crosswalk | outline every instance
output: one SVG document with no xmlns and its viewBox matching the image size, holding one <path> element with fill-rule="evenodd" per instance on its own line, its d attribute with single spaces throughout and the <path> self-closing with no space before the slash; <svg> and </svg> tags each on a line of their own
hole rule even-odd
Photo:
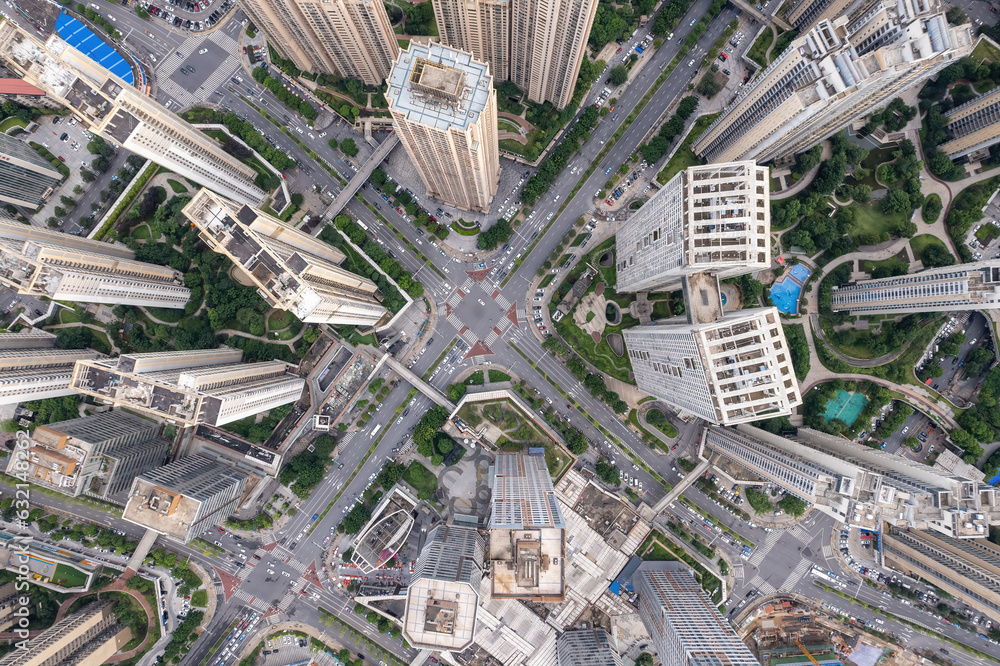
<svg viewBox="0 0 1000 666">
<path fill-rule="evenodd" d="M 242 581 L 245 581 L 248 576 L 254 571 L 254 567 L 249 565 L 245 565 L 247 566 L 240 567 L 237 573 L 237 577 Z"/>
<path fill-rule="evenodd" d="M 751 565 L 758 567 L 762 563 L 769 553 L 774 543 L 781 538 L 783 532 L 777 531 L 769 533 L 763 543 L 758 545 L 749 561 Z"/>
<path fill-rule="evenodd" d="M 792 590 L 812 566 L 812 562 L 808 560 L 802 559 L 796 566 L 781 585 L 779 588 L 780 591 L 787 591 Z"/>
<path fill-rule="evenodd" d="M 446 319 L 450 324 L 456 328 L 456 330 L 460 330 L 464 324 L 454 313 L 450 313 L 452 314 L 447 315 Z"/>
<path fill-rule="evenodd" d="M 466 330 L 465 332 L 461 333 L 460 332 L 460 336 L 470 347 L 474 345 L 478 340 L 477 336 L 470 330 Z"/>
<path fill-rule="evenodd" d="M 484 342 L 488 346 L 492 345 L 499 337 L 496 331 L 491 329 L 487 337 Z"/>
<path fill-rule="evenodd" d="M 764 580 L 763 580 L 759 574 L 751 580 L 749 584 L 752 588 L 757 590 L 761 596 L 767 596 L 772 594 L 776 591 L 774 587 Z"/>
<path fill-rule="evenodd" d="M 501 308 L 505 311 L 510 308 L 511 302 L 502 294 L 498 294 L 494 300 Z"/>
<path fill-rule="evenodd" d="M 275 547 L 271 554 L 277 560 L 286 560 L 291 558 L 291 552 L 282 546 L 279 545 Z"/>
<path fill-rule="evenodd" d="M 471 277 L 467 277 L 466 279 L 460 287 L 463 292 L 468 293 L 471 289 L 474 283 Z"/>
<path fill-rule="evenodd" d="M 308 564 L 299 561 L 294 559 L 292 559 L 286 563 L 288 566 L 296 571 L 300 574 L 305 571 L 308 566 Z"/>
<path fill-rule="evenodd" d="M 287 611 L 290 606 L 295 602 L 296 594 L 289 593 L 284 596 L 278 604 L 278 609 L 283 612 Z"/>
<path fill-rule="evenodd" d="M 828 543 L 822 547 L 822 551 L 824 558 L 833 558 L 833 552 L 831 547 Z"/>
<path fill-rule="evenodd" d="M 248 604 L 253 601 L 256 597 L 252 594 L 246 590 L 242 589 L 238 589 L 232 597 Z"/>
<path fill-rule="evenodd" d="M 799 524 L 795 524 L 793 527 L 786 531 L 786 534 L 790 534 L 794 538 L 800 541 L 804 544 L 808 544 L 813 539 L 814 535 L 809 532 L 806 528 Z M 773 534 L 778 532 L 774 532 Z"/>
</svg>

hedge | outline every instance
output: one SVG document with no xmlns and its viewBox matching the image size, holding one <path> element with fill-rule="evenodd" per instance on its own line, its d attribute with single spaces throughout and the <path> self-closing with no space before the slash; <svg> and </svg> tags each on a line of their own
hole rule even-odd
<svg viewBox="0 0 1000 666">
<path fill-rule="evenodd" d="M 114 224 L 122 212 L 127 209 L 148 181 L 158 173 L 160 166 L 153 164 L 151 168 L 147 169 L 144 174 L 135 181 L 130 188 L 127 195 L 112 212 L 106 219 L 99 231 L 94 235 L 93 240 L 100 240 L 104 237 Z"/>
<path fill-rule="evenodd" d="M 40 144 L 33 142 L 29 142 L 29 145 L 61 173 L 64 179 L 69 177 L 70 173 L 70 169 L 50 151 Z"/>
</svg>

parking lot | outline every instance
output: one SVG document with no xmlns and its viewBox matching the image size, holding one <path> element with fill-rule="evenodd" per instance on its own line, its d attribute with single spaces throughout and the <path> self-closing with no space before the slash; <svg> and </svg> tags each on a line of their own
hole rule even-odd
<svg viewBox="0 0 1000 666">
<path fill-rule="evenodd" d="M 53 116 L 47 115 L 41 117 L 38 122 L 39 126 L 32 135 L 24 136 L 25 140 L 41 144 L 70 168 L 70 176 L 48 199 L 39 212 L 30 217 L 34 226 L 47 227 L 46 221 L 51 217 L 55 217 L 61 224 L 68 220 L 76 220 L 82 216 L 90 215 L 91 210 L 68 209 L 60 200 L 60 196 L 67 196 L 79 201 L 81 195 L 74 194 L 73 189 L 79 185 L 85 193 L 96 183 L 85 183 L 80 175 L 81 167 L 89 167 L 93 156 L 87 149 L 88 138 L 83 127 L 69 116 Z M 57 216 L 54 209 L 58 206 L 67 210 L 64 216 Z"/>
<path fill-rule="evenodd" d="M 964 331 L 965 341 L 961 344 L 959 353 L 955 356 L 945 356 L 937 355 L 934 360 L 944 370 L 941 376 L 933 379 L 931 387 L 946 397 L 961 408 L 972 399 L 985 374 L 987 367 L 972 375 L 968 375 L 966 364 L 973 352 L 982 346 L 992 351 L 993 347 L 988 324 L 984 316 L 977 312 L 970 313 L 954 313 L 955 323 L 948 335 Z"/>
</svg>

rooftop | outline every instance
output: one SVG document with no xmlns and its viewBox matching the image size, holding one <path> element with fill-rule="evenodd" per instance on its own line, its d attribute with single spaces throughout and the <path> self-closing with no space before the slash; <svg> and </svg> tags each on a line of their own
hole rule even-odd
<svg viewBox="0 0 1000 666">
<path fill-rule="evenodd" d="M 138 476 L 122 517 L 126 520 L 152 529 L 181 541 L 187 541 L 189 527 L 196 518 L 201 502 L 180 493 L 167 490 Z"/>
</svg>

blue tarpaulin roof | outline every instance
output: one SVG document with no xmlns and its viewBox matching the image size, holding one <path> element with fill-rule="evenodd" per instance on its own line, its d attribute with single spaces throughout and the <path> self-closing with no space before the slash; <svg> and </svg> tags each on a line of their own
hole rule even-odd
<svg viewBox="0 0 1000 666">
<path fill-rule="evenodd" d="M 130 85 L 134 84 L 132 68 L 120 54 L 104 42 L 81 22 L 65 13 L 61 13 L 56 22 L 56 31 L 62 39 L 97 63 L 104 67 Z"/>
</svg>

